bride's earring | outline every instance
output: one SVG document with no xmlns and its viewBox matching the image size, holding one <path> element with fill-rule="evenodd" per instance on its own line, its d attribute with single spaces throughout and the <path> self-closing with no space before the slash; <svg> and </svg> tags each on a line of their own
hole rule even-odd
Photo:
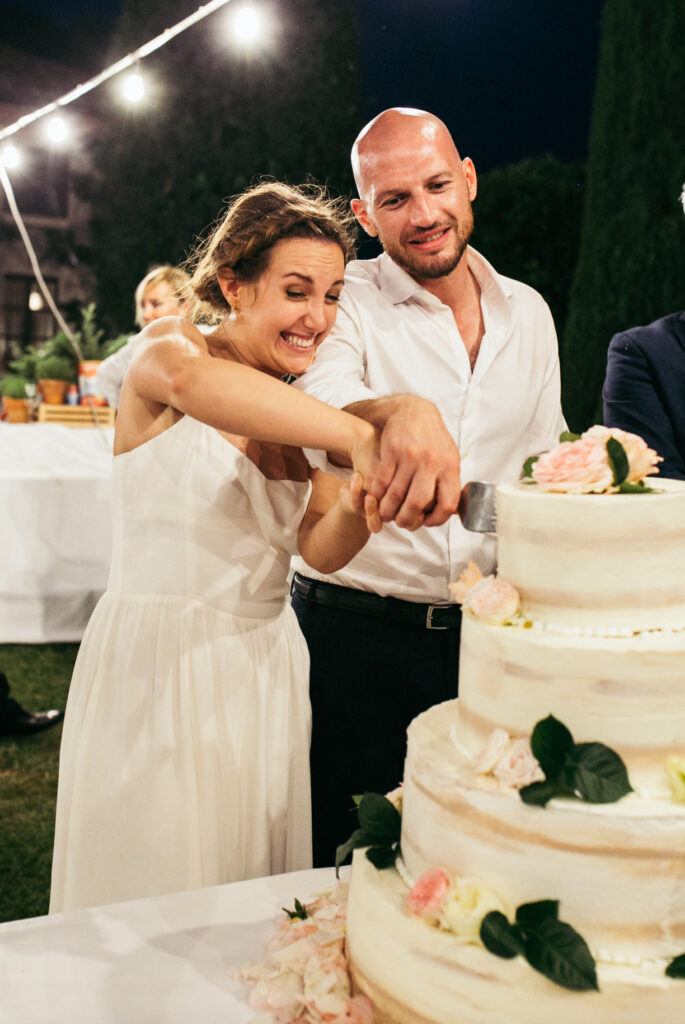
<svg viewBox="0 0 685 1024">
<path fill-rule="evenodd" d="M 233 323 L 237 320 L 238 308 L 237 304 L 234 304 L 231 308 L 228 318 L 228 321 Z"/>
</svg>

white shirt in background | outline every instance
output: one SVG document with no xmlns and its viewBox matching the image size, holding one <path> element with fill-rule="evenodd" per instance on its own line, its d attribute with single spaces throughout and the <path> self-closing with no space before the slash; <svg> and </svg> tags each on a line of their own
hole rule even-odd
<svg viewBox="0 0 685 1024">
<path fill-rule="evenodd" d="M 358 401 L 396 393 L 413 393 L 434 401 L 460 452 L 462 483 L 473 480 L 500 483 L 518 480 L 525 458 L 553 446 L 565 426 L 560 401 L 560 381 L 557 339 L 549 307 L 532 287 L 499 275 L 479 253 L 468 247 L 468 265 L 479 284 L 485 331 L 473 372 L 451 310 L 384 254 L 373 260 L 353 262 L 348 266 L 336 325 L 318 350 L 315 362 L 295 386 L 340 409 Z M 466 531 L 455 515 L 446 524 L 410 532 L 388 523 L 345 568 L 326 578 L 298 559 L 296 569 L 305 575 L 350 587 L 419 602 L 435 603 L 453 600 L 447 587 L 471 558 L 487 573 L 495 567 L 495 538 Z M 312 464 L 326 465 L 320 453 L 306 452 Z"/>
</svg>

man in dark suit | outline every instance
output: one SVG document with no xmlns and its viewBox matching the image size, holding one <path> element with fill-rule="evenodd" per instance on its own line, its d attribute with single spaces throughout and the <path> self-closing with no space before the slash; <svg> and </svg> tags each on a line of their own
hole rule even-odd
<svg viewBox="0 0 685 1024">
<path fill-rule="evenodd" d="M 639 435 L 664 458 L 659 466 L 660 476 L 685 480 L 685 312 L 677 312 L 664 317 L 646 326 L 636 327 L 614 335 L 609 346 L 606 376 L 603 391 L 604 423 Z"/>
<path fill-rule="evenodd" d="M 24 709 L 15 699 L 10 696 L 10 688 L 5 674 L 0 671 L 0 736 L 15 735 L 27 735 L 42 731 L 59 723 L 64 717 L 62 710 L 53 709 L 31 713 Z"/>
</svg>

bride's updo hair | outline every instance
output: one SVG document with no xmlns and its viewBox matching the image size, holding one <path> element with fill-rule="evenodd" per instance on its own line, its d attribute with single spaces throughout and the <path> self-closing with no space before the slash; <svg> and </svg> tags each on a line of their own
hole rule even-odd
<svg viewBox="0 0 685 1024">
<path fill-rule="evenodd" d="M 344 199 L 331 199 L 323 187 L 312 184 L 295 187 L 276 181 L 261 183 L 248 189 L 233 199 L 206 241 L 200 245 L 188 269 L 192 274 L 190 287 L 196 298 L 193 319 L 223 319 L 230 307 L 219 286 L 218 273 L 221 268 L 229 267 L 241 282 L 254 283 L 268 266 L 271 248 L 285 239 L 302 238 L 331 241 L 340 247 L 346 263 L 355 256 L 355 221 Z"/>
</svg>

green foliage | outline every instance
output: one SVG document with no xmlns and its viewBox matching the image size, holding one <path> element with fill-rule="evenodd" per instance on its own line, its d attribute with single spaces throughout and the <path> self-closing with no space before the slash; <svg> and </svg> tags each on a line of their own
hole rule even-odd
<svg viewBox="0 0 685 1024">
<path fill-rule="evenodd" d="M 125 346 L 128 342 L 131 334 L 125 333 L 112 339 L 105 344 L 103 348 L 103 358 L 106 358 L 115 353 Z"/>
<path fill-rule="evenodd" d="M 92 303 L 80 310 L 81 323 L 79 329 L 74 329 L 73 332 L 77 348 L 65 333 L 61 331 L 48 341 L 38 350 L 29 350 L 27 355 L 32 355 L 42 365 L 46 359 L 59 359 L 70 364 L 72 371 L 72 376 L 61 376 L 57 379 L 77 380 L 79 364 L 81 355 L 84 360 L 102 360 L 114 350 L 109 348 L 116 342 L 118 348 L 128 340 L 129 335 L 123 335 L 118 338 L 105 340 L 105 330 L 97 326 L 97 313 L 95 304 Z M 46 377 L 45 373 L 41 371 L 41 376 Z"/>
<path fill-rule="evenodd" d="M 509 960 L 519 954 L 523 955 L 530 965 L 554 983 L 574 991 L 598 990 L 595 962 L 585 941 L 570 925 L 558 919 L 558 900 L 543 900 L 518 906 L 515 924 L 509 923 L 505 915 L 497 911 L 489 912 L 481 922 L 480 936 L 486 949 L 493 954 Z"/>
<path fill-rule="evenodd" d="M 333 192 L 344 194 L 353 186 L 348 152 L 360 126 L 358 32 L 355 0 L 280 0 L 266 42 L 248 52 L 230 39 L 230 9 L 215 13 L 145 60 L 146 72 L 162 85 L 140 109 L 112 111 L 92 148 L 92 159 L 100 174 L 82 187 L 93 208 L 91 264 L 97 279 L 98 307 L 107 330 L 118 331 L 132 318 L 134 287 L 153 264 L 179 263 L 191 252 L 198 235 L 214 222 L 226 199 L 267 174 L 297 184 L 310 177 L 327 182 Z M 194 4 L 174 0 L 162 8 L 151 0 L 125 0 L 111 58 L 116 58 L 196 8 Z"/>
<path fill-rule="evenodd" d="M 97 360 L 103 357 L 103 346 L 102 341 L 105 331 L 96 326 L 96 304 L 91 303 L 81 311 L 81 328 L 79 334 L 79 344 L 84 360 Z"/>
<path fill-rule="evenodd" d="M 0 394 L 7 398 L 20 399 L 26 398 L 26 385 L 30 382 L 24 377 L 13 374 L 8 374 L 0 380 Z"/>
<path fill-rule="evenodd" d="M 665 970 L 666 976 L 676 979 L 685 979 L 685 954 L 681 954 L 670 961 Z"/>
<path fill-rule="evenodd" d="M 73 360 L 54 354 L 48 354 L 43 356 L 39 356 L 37 360 L 36 369 L 39 380 L 44 379 L 49 379 L 66 381 L 70 383 L 76 383 L 77 375 Z"/>
<path fill-rule="evenodd" d="M 306 920 L 309 916 L 306 907 L 297 899 L 294 900 L 294 910 L 291 911 L 284 907 L 282 909 L 291 920 L 297 919 Z"/>
<path fill-rule="evenodd" d="M 606 367 L 606 352 L 611 336 L 634 325 L 646 323 L 685 306 L 685 218 L 678 199 L 685 176 L 685 62 L 682 56 L 682 42 L 685 37 L 685 4 L 680 0 L 632 0 L 605 0 L 597 82 L 590 136 L 585 206 L 582 220 L 579 258 L 570 295 L 568 320 L 562 346 L 562 380 L 564 387 L 564 408 L 568 421 L 574 426 L 601 421 L 601 389 Z"/>
<path fill-rule="evenodd" d="M 579 228 L 583 201 L 584 168 L 582 163 L 563 163 L 549 155 L 525 160 L 517 164 L 495 169 L 479 177 L 477 198 L 474 205 L 475 226 L 473 243 L 500 273 L 529 284 L 541 293 L 550 307 L 560 336 L 566 319 L 568 294 L 578 253 Z"/>
<path fill-rule="evenodd" d="M 11 370 L 31 383 L 35 383 L 38 379 L 37 374 L 38 353 L 34 348 L 29 348 L 19 353 L 16 358 L 10 361 L 9 365 Z"/>
<path fill-rule="evenodd" d="M 47 913 L 49 896 L 59 751 L 62 727 L 58 726 L 34 736 L 0 738 L 0 820 L 2 824 L 0 831 L 0 921 L 10 921 Z M 0 645 L 0 664 L 10 683 L 12 696 L 30 711 L 65 706 L 69 682 L 78 648 L 78 644 L 47 644 L 43 645 Z"/>
<path fill-rule="evenodd" d="M 356 805 L 359 825 L 346 842 L 337 848 L 335 861 L 336 873 L 355 848 L 368 847 L 367 856 L 376 868 L 383 869 L 393 865 L 400 851 L 401 825 L 401 816 L 395 807 L 384 795 L 376 793 L 365 793 L 361 798 L 353 797 Z"/>
<path fill-rule="evenodd" d="M 578 798 L 592 803 L 613 803 L 632 791 L 625 765 L 620 756 L 608 747 L 600 743 L 575 743 L 568 728 L 554 716 L 550 715 L 536 723 L 531 736 L 531 749 L 545 775 L 544 781 L 533 783 L 522 788 L 518 793 L 525 804 L 543 807 L 554 797 Z"/>
</svg>

